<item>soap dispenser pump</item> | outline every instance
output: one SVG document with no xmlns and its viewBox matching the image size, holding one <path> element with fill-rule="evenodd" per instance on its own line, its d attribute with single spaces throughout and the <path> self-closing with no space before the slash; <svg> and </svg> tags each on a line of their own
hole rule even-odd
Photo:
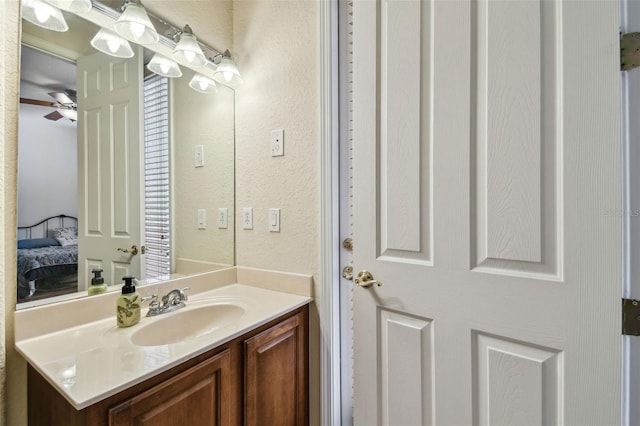
<svg viewBox="0 0 640 426">
<path fill-rule="evenodd" d="M 104 283 L 104 279 L 101 275 L 104 269 L 93 269 L 92 272 L 94 276 L 91 280 L 91 284 L 87 291 L 89 296 L 94 295 L 106 292 L 108 286 Z"/>
<path fill-rule="evenodd" d="M 121 294 L 117 300 L 117 327 L 128 327 L 137 324 L 140 320 L 141 300 L 139 294 L 135 291 L 134 280 L 134 276 L 122 277 L 125 283 L 122 289 Z"/>
</svg>

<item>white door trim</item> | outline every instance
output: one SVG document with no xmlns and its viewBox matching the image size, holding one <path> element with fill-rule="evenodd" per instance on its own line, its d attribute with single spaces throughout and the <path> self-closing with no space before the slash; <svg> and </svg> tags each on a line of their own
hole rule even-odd
<svg viewBox="0 0 640 426">
<path fill-rule="evenodd" d="M 338 24 L 337 15 L 338 7 L 337 0 L 322 0 L 319 4 L 319 44 L 320 132 L 321 162 L 320 166 L 321 218 L 320 232 L 321 238 L 321 266 L 319 282 L 320 288 L 320 324 L 321 382 L 320 425 L 340 425 L 341 417 L 340 390 L 340 359 L 339 274 L 339 216 L 338 199 L 339 195 L 338 156 L 339 125 L 338 118 L 338 57 L 337 38 Z"/>
</svg>

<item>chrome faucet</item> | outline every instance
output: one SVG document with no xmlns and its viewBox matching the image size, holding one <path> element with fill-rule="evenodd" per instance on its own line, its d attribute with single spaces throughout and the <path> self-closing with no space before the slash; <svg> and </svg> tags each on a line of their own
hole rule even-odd
<svg viewBox="0 0 640 426">
<path fill-rule="evenodd" d="M 184 302 L 188 300 L 188 298 L 184 291 L 190 290 L 189 286 L 182 289 L 174 289 L 172 290 L 161 298 L 161 302 L 158 301 L 158 295 L 156 294 L 143 298 L 142 301 L 146 301 L 151 300 L 148 311 L 146 316 L 154 316 L 174 311 L 185 306 Z"/>
</svg>

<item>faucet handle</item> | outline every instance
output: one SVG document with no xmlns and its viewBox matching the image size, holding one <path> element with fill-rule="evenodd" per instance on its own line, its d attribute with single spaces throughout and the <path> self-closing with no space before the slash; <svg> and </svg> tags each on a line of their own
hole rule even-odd
<svg viewBox="0 0 640 426">
<path fill-rule="evenodd" d="M 149 303 L 150 308 L 157 308 L 159 304 L 158 299 L 158 294 L 153 294 L 149 296 L 142 297 L 141 302 L 145 302 L 151 300 L 150 305 Z"/>
<path fill-rule="evenodd" d="M 189 287 L 183 287 L 180 294 L 183 301 L 187 301 L 188 300 L 188 296 L 184 293 L 187 291 L 191 290 L 191 288 Z"/>
</svg>

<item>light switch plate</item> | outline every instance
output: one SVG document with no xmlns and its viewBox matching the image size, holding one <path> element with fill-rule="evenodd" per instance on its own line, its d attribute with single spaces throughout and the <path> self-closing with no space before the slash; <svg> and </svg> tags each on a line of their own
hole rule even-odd
<svg viewBox="0 0 640 426">
<path fill-rule="evenodd" d="M 218 211 L 218 228 L 223 229 L 227 229 L 228 227 L 228 209 L 226 208 L 219 208 Z"/>
<path fill-rule="evenodd" d="M 269 223 L 269 231 L 272 232 L 280 232 L 280 209 L 278 208 L 270 208 L 269 211 L 269 219 L 268 217 Z"/>
<path fill-rule="evenodd" d="M 204 209 L 198 209 L 197 214 L 197 223 L 198 229 L 206 229 L 206 210 Z"/>
<path fill-rule="evenodd" d="M 271 156 L 273 157 L 280 156 L 284 156 L 284 131 L 285 130 L 281 129 L 271 131 Z"/>
<path fill-rule="evenodd" d="M 253 209 L 251 208 L 243 208 L 242 211 L 242 225 L 243 229 L 253 230 Z"/>
<path fill-rule="evenodd" d="M 196 145 L 194 151 L 194 156 L 195 154 L 194 163 L 194 167 L 198 168 L 199 167 L 204 167 L 204 146 L 202 145 Z"/>
</svg>

